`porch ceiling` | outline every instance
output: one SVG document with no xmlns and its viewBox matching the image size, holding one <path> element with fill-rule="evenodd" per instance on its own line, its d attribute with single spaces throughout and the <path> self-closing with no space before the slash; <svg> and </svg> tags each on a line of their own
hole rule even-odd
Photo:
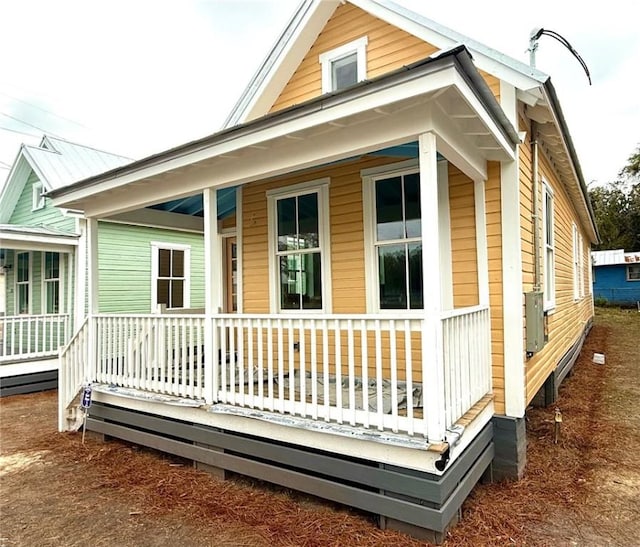
<svg viewBox="0 0 640 547">
<path fill-rule="evenodd" d="M 53 193 L 54 205 L 83 209 L 87 216 L 99 218 L 189 196 L 211 187 L 221 189 L 360 156 L 415 141 L 420 134 L 431 131 L 436 135 L 438 151 L 474 179 L 485 178 L 487 160 L 512 160 L 514 156 L 513 132 L 496 113 L 499 107 L 477 73 L 470 75 L 469 68 L 456 57 L 429 59 L 416 67 L 409 67 L 391 76 L 358 85 L 343 92 L 328 95 L 213 136 L 200 146 L 157 161 L 153 158 L 141 161 L 139 168 L 129 167 L 69 189 Z M 471 63 L 466 53 L 464 60 Z"/>
</svg>

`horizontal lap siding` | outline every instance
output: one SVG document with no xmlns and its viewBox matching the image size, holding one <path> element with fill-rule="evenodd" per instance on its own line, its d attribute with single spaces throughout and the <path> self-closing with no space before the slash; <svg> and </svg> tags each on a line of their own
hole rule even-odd
<svg viewBox="0 0 640 547">
<path fill-rule="evenodd" d="M 477 252 L 475 221 L 474 182 L 453 165 L 449 163 L 449 189 L 451 232 L 452 269 L 453 289 L 453 300 L 455 308 L 478 305 L 479 301 L 478 285 Z"/>
<path fill-rule="evenodd" d="M 498 162 L 487 162 L 488 178 L 485 184 L 485 199 L 487 234 L 489 281 L 489 291 L 491 324 L 492 382 L 496 413 L 504 413 L 505 404 L 504 387 L 504 347 L 503 324 L 503 290 L 502 267 L 502 230 L 501 189 L 500 166 Z"/>
<path fill-rule="evenodd" d="M 271 109 L 272 112 L 306 101 L 321 94 L 321 66 L 319 62 L 319 55 L 363 36 L 368 37 L 367 54 L 367 79 L 371 79 L 427 57 L 436 51 L 435 47 L 377 18 L 350 4 L 346 3 L 338 7 L 283 90 Z"/>
<path fill-rule="evenodd" d="M 204 307 L 204 251 L 203 236 L 199 234 L 104 222 L 100 222 L 98 230 L 99 244 L 99 312 L 110 313 L 149 313 L 151 309 L 151 242 L 173 243 L 191 245 L 191 307 Z"/>
<path fill-rule="evenodd" d="M 555 277 L 555 309 L 548 316 L 548 342 L 542 350 L 526 362 L 526 402 L 530 402 L 547 378 L 553 371 L 562 357 L 580 337 L 588 320 L 592 317 L 591 296 L 574 301 L 573 275 L 573 222 L 580 226 L 576 212 L 565 189 L 556 176 L 550 161 L 541 150 L 540 157 L 540 171 L 545 180 L 550 184 L 554 192 Z M 523 209 L 531 211 L 531 193 L 526 203 Z M 533 285 L 525 282 L 525 291 L 531 290 Z M 586 233 L 581 229 L 583 240 L 587 240 Z M 583 265 L 588 267 L 588 261 L 583 259 Z M 542 271 L 542 284 L 544 281 L 544 271 Z M 538 198 L 541 199 L 541 185 Z M 522 198 L 526 200 L 526 193 Z"/>
</svg>

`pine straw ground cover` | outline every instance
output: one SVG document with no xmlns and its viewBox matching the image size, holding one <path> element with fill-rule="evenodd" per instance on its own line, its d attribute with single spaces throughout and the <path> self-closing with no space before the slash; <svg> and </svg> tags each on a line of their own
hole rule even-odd
<svg viewBox="0 0 640 547">
<path fill-rule="evenodd" d="M 0 402 L 0 546 L 192 546 L 411 546 L 426 545 L 399 533 L 378 530 L 370 516 L 237 476 L 223 483 L 179 460 L 117 441 L 103 443 L 89 436 L 83 446 L 80 434 L 59 434 L 55 431 L 56 393 L 48 393 L 3 398 Z M 448 547 L 492 545 L 640 545 L 640 419 L 636 408 L 640 393 L 640 373 L 636 347 L 640 336 L 640 314 L 605 309 L 597 314 L 596 322 L 572 375 L 563 385 L 557 405 L 564 413 L 559 444 L 554 443 L 554 408 L 528 410 L 528 463 L 523 481 L 478 486 L 465 504 L 461 521 L 450 533 L 445 543 Z M 594 352 L 606 353 L 607 365 L 595 365 L 591 361 Z"/>
</svg>

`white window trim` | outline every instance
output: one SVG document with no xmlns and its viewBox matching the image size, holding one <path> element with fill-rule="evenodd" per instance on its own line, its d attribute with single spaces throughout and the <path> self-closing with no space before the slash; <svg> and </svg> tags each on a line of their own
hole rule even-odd
<svg viewBox="0 0 640 547">
<path fill-rule="evenodd" d="M 153 314 L 158 310 L 157 293 L 157 281 L 159 270 L 158 254 L 160 249 L 167 250 L 180 250 L 184 251 L 184 289 L 183 308 L 191 308 L 191 302 L 190 298 L 191 294 L 191 259 L 190 261 L 191 246 L 184 244 L 150 241 L 151 251 L 151 310 Z"/>
<path fill-rule="evenodd" d="M 332 63 L 355 52 L 357 55 L 357 82 L 365 80 L 367 76 L 366 71 L 367 60 L 366 59 L 366 47 L 368 43 L 367 35 L 319 55 L 319 62 L 322 68 L 322 93 L 333 92 L 332 79 Z"/>
<path fill-rule="evenodd" d="M 629 276 L 630 268 L 633 266 L 638 266 L 640 269 L 640 263 L 635 263 L 637 264 L 627 264 L 626 267 L 626 281 L 631 282 L 640 282 L 640 278 L 638 279 L 631 279 Z"/>
<path fill-rule="evenodd" d="M 15 295 L 14 302 L 14 315 L 31 315 L 33 307 L 33 263 L 33 257 L 31 252 L 16 252 L 14 258 L 15 262 L 14 267 L 15 271 L 14 276 Z M 28 282 L 18 282 L 18 273 L 19 255 L 24 254 L 28 255 Z M 28 293 L 28 308 L 26 314 L 22 314 L 19 309 L 19 291 L 18 289 L 21 284 L 26 284 Z"/>
<path fill-rule="evenodd" d="M 381 309 L 380 305 L 377 255 L 375 251 L 375 232 L 376 228 L 375 207 L 375 181 L 379 179 L 419 172 L 419 163 L 416 159 L 405 161 L 378 167 L 361 170 L 363 197 L 364 227 L 366 307 L 368 313 L 396 315 L 399 311 L 404 315 L 414 315 L 421 318 L 425 312 L 421 309 Z"/>
<path fill-rule="evenodd" d="M 44 208 L 46 203 L 45 198 L 43 194 L 43 185 L 41 181 L 37 181 L 32 184 L 32 211 L 40 210 Z"/>
<path fill-rule="evenodd" d="M 329 184 L 331 179 L 327 177 L 285 187 L 270 190 L 266 192 L 268 211 L 268 239 L 269 261 L 269 297 L 271 313 L 278 314 L 299 313 L 304 314 L 321 313 L 332 313 L 332 290 L 330 248 Z M 321 255 L 322 291 L 322 309 L 308 310 L 280 310 L 280 286 L 278 262 L 276 258 L 277 218 L 276 202 L 280 199 L 298 196 L 312 193 L 318 193 L 319 242 Z"/>
<path fill-rule="evenodd" d="M 579 271 L 579 296 L 582 300 L 586 295 L 584 286 L 585 284 L 584 247 L 584 242 L 582 234 L 578 231 L 578 249 Z"/>
<path fill-rule="evenodd" d="M 555 209 L 554 194 L 553 190 L 547 181 L 543 179 L 542 206 L 542 218 L 543 236 L 542 240 L 543 252 L 543 270 L 544 274 L 543 297 L 543 309 L 548 312 L 554 310 L 556 305 L 555 298 Z M 551 198 L 551 244 L 547 246 L 547 217 L 546 198 L 548 194 Z M 547 274 L 549 270 L 547 262 L 549 249 L 551 251 L 552 263 L 550 269 L 552 273 L 551 279 L 547 279 Z"/>
<path fill-rule="evenodd" d="M 579 300 L 580 296 L 580 266 L 581 268 L 579 257 L 579 246 L 578 229 L 575 223 L 572 223 L 572 240 L 573 278 L 573 295 L 574 301 Z"/>
<path fill-rule="evenodd" d="M 64 314 L 64 301 L 63 297 L 64 293 L 64 285 L 65 273 L 63 255 L 61 252 L 55 252 L 58 254 L 59 266 L 58 278 L 46 279 L 45 275 L 46 273 L 45 269 L 46 263 L 46 251 L 41 252 L 41 310 L 43 315 L 56 315 Z M 57 314 L 50 313 L 46 311 L 47 300 L 46 297 L 46 284 L 56 280 L 58 281 L 58 296 L 59 308 Z"/>
</svg>

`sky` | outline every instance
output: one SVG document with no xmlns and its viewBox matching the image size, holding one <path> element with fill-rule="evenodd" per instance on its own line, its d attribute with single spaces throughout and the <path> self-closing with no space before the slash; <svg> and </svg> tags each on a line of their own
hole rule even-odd
<svg viewBox="0 0 640 547">
<path fill-rule="evenodd" d="M 0 3 L 0 185 L 4 181 L 22 143 L 37 144 L 44 133 L 137 159 L 217 132 L 247 84 L 264 59 L 298 5 L 296 0 L 5 0 Z M 581 65 L 559 42 L 542 35 L 536 55 L 536 68 L 550 75 L 560 101 L 587 184 L 604 184 L 614 180 L 640 142 L 640 4 L 635 0 L 613 0 L 596 4 L 554 0 L 538 0 L 528 3 L 509 0 L 430 2 L 423 0 L 395 0 L 399 4 L 527 64 L 530 30 L 540 27 L 557 32 L 569 41 L 587 64 L 594 85 L 590 86 Z"/>
</svg>

